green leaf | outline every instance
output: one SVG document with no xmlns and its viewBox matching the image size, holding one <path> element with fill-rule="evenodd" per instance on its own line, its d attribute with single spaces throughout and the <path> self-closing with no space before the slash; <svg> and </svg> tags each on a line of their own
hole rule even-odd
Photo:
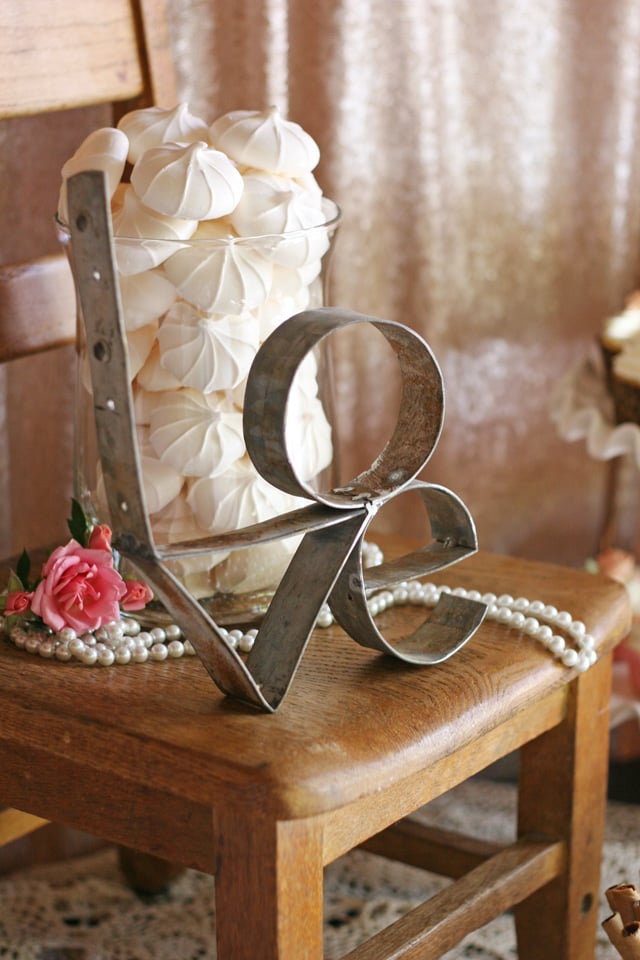
<svg viewBox="0 0 640 960">
<path fill-rule="evenodd" d="M 15 591 L 25 589 L 25 584 L 17 574 L 12 569 L 9 574 L 6 590 L 6 593 L 11 593 Z"/>
<path fill-rule="evenodd" d="M 82 546 L 86 547 L 88 542 L 91 530 L 91 526 L 79 502 L 72 498 L 72 504 L 71 517 L 67 520 L 67 524 L 72 537 Z"/>
<path fill-rule="evenodd" d="M 16 567 L 16 574 L 25 590 L 29 588 L 29 579 L 31 567 L 31 563 L 30 558 L 25 549 L 23 550 Z"/>
</svg>

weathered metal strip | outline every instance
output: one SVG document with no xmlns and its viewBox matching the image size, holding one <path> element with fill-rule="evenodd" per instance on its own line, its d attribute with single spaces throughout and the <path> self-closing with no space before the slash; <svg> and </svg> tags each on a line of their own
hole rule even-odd
<svg viewBox="0 0 640 960">
<path fill-rule="evenodd" d="M 284 491 L 341 509 L 349 509 L 358 504 L 387 498 L 400 491 L 423 469 L 438 441 L 444 416 L 444 389 L 440 370 L 426 342 L 415 332 L 395 322 L 382 320 L 337 308 L 320 308 L 299 314 L 283 322 L 262 345 L 252 365 L 245 393 L 244 428 L 247 450 L 255 466 L 265 479 Z M 319 492 L 297 475 L 287 448 L 286 431 L 286 408 L 289 392 L 299 367 L 307 355 L 332 333 L 351 325 L 369 323 L 387 339 L 397 356 L 402 379 L 402 398 L 397 421 L 392 436 L 376 460 L 368 469 L 339 488 Z"/>
<path fill-rule="evenodd" d="M 362 562 L 362 541 L 353 549 L 329 598 L 329 604 L 337 621 L 356 642 L 414 664 L 434 664 L 447 659 L 464 645 L 476 631 L 486 615 L 486 604 L 443 593 L 431 614 L 416 630 L 392 644 L 384 637 L 370 613 L 367 602 L 368 594 L 372 591 L 442 569 L 475 552 L 477 548 L 476 531 L 470 514 L 460 499 L 446 488 L 415 480 L 407 489 L 417 492 L 429 516 L 434 542 L 404 557 L 364 572 Z"/>
</svg>

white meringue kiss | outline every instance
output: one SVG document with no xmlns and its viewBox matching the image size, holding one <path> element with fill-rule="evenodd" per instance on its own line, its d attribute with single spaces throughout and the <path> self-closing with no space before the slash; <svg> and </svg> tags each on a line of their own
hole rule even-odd
<svg viewBox="0 0 640 960">
<path fill-rule="evenodd" d="M 205 141 L 197 141 L 191 144 L 167 143 L 146 151 L 134 165 L 131 175 L 131 182 L 144 204 L 165 215 L 184 219 L 207 220 L 225 216 L 235 208 L 243 191 L 243 180 L 236 167 L 223 152 L 212 149 Z"/>
<path fill-rule="evenodd" d="M 267 298 L 270 292 L 273 269 L 272 265 L 249 243 L 231 240 L 210 241 L 198 238 L 183 249 L 179 250 L 164 263 L 164 271 L 184 299 L 190 302 L 206 313 L 232 314 L 237 315 L 259 307 Z"/>
<path fill-rule="evenodd" d="M 159 460 L 148 439 L 148 428 L 139 428 L 140 462 L 145 500 L 148 512 L 154 514 L 163 509 L 178 496 L 183 484 L 183 476 L 174 466 Z"/>
<path fill-rule="evenodd" d="M 115 255 L 118 269 L 122 275 L 133 275 L 156 267 L 181 247 L 177 242 L 191 238 L 197 227 L 197 220 L 169 217 L 147 207 L 143 204 L 133 188 L 129 185 L 124 185 L 124 189 L 120 190 L 118 199 L 121 204 L 113 213 L 113 224 Z"/>
<path fill-rule="evenodd" d="M 210 127 L 210 133 L 213 143 L 239 164 L 289 176 L 300 176 L 313 170 L 319 162 L 320 154 L 318 146 L 311 136 L 298 124 L 283 117 L 276 106 L 263 111 L 239 110 L 227 113 L 216 120 Z"/>
<path fill-rule="evenodd" d="M 214 533 L 221 533 L 238 529 L 288 511 L 301 502 L 271 485 L 258 474 L 247 456 L 231 465 L 224 472 L 189 482 L 187 500 L 200 526 Z"/>
<path fill-rule="evenodd" d="M 165 314 L 175 300 L 176 292 L 175 288 L 167 278 L 156 271 L 145 271 L 139 274 L 121 276 L 119 285 L 126 329 L 130 331 L 146 325 L 158 319 Z"/>
<path fill-rule="evenodd" d="M 216 476 L 245 454 L 245 448 L 242 425 L 242 414 L 222 395 L 217 393 L 206 395 L 191 389 L 185 389 L 161 397 L 150 416 L 150 441 L 160 459 L 172 465 L 186 476 Z"/>
<path fill-rule="evenodd" d="M 253 314 L 231 315 L 205 315 L 185 302 L 178 302 L 168 312 L 163 321 L 158 334 L 161 365 L 168 370 L 184 385 L 206 393 L 236 387 L 247 375 L 258 348 L 258 325 Z"/>
<path fill-rule="evenodd" d="M 68 224 L 67 180 L 74 174 L 89 170 L 101 170 L 106 173 L 108 194 L 111 199 L 121 179 L 125 166 L 129 142 L 125 134 L 116 128 L 106 127 L 93 131 L 80 145 L 71 158 L 65 162 L 61 170 L 62 182 L 58 202 L 58 215 L 64 224 Z"/>
<path fill-rule="evenodd" d="M 145 151 L 170 141 L 174 142 L 189 143 L 196 141 L 208 141 L 209 136 L 207 123 L 190 112 L 186 103 L 180 103 L 175 108 L 169 109 L 153 107 L 131 111 L 121 118 L 117 127 L 126 134 L 129 140 L 128 161 L 134 164 Z"/>
</svg>

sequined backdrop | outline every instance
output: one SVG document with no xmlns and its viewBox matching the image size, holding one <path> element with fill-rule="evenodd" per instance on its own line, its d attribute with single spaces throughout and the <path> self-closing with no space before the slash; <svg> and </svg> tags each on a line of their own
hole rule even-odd
<svg viewBox="0 0 640 960">
<path fill-rule="evenodd" d="M 426 337 L 442 366 L 447 394 L 446 427 L 424 477 L 449 486 L 464 498 L 476 520 L 483 548 L 578 563 L 594 550 L 602 521 L 606 473 L 579 445 L 559 440 L 548 417 L 549 395 L 560 373 L 587 351 L 602 320 L 637 283 L 640 212 L 639 176 L 640 4 L 632 0 L 288 0 L 170 0 L 180 87 L 193 109 L 212 119 L 226 110 L 275 104 L 309 130 L 320 144 L 323 159 L 317 173 L 323 188 L 341 204 L 345 216 L 334 260 L 333 302 L 412 325 Z M 337 347 L 336 384 L 343 471 L 370 459 L 392 422 L 396 369 L 374 335 L 343 340 Z M 69 437 L 64 430 L 59 443 L 49 440 L 48 497 L 67 495 Z M 39 462 L 19 436 L 21 411 L 10 408 L 12 475 Z M 5 508 L 5 540 L 19 547 L 35 525 Z M 382 519 L 386 525 L 412 532 L 417 522 L 406 509 Z M 20 498 L 34 494 L 37 482 L 30 473 L 21 485 Z M 11 399 L 16 373 L 4 371 L 5 399 Z M 28 396 L 29 415 L 38 426 L 42 415 Z M 44 213 L 30 205 L 29 221 Z M 60 480 L 52 489 L 51 470 Z"/>
</svg>

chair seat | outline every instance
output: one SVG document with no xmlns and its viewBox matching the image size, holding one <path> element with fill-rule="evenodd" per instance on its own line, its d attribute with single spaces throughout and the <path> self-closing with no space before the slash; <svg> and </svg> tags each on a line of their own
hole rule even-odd
<svg viewBox="0 0 640 960">
<path fill-rule="evenodd" d="M 213 852 L 211 809 L 232 806 L 239 811 L 259 809 L 280 821 L 324 816 L 324 863 L 561 721 L 573 673 L 552 659 L 548 651 L 523 634 L 487 620 L 463 650 L 443 664 L 419 669 L 357 646 L 336 627 L 316 631 L 285 701 L 276 715 L 263 715 L 221 695 L 196 659 L 106 669 L 71 667 L 39 659 L 2 642 L 0 646 L 0 802 L 127 844 L 186 865 L 211 871 Z M 441 574 L 439 582 L 546 601 L 586 622 L 602 656 L 628 631 L 628 603 L 624 589 L 604 578 L 549 565 L 480 553 Z M 378 621 L 387 635 L 421 611 L 410 606 L 390 610 Z M 379 800 L 384 793 L 388 812 L 381 814 Z"/>
</svg>

